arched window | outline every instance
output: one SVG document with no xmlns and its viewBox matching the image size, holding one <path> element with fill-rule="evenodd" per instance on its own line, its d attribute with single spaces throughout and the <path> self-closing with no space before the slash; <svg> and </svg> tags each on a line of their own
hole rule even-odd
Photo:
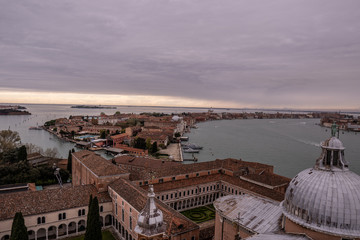
<svg viewBox="0 0 360 240">
<path fill-rule="evenodd" d="M 42 223 L 45 223 L 45 217 L 43 215 L 42 219 Z"/>
<path fill-rule="evenodd" d="M 85 209 L 82 209 L 82 215 L 85 215 Z"/>
<path fill-rule="evenodd" d="M 37 219 L 37 224 L 41 224 L 41 218 L 39 216 Z"/>
</svg>

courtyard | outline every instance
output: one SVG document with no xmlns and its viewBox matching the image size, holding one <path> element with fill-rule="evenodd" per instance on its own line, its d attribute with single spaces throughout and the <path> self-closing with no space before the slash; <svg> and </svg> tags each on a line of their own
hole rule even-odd
<svg viewBox="0 0 360 240">
<path fill-rule="evenodd" d="M 181 212 L 181 214 L 182 214 L 191 220 L 198 224 L 204 222 L 211 220 L 213 220 L 215 217 L 215 210 L 212 204 L 210 205 L 204 206 L 188 210 Z"/>
</svg>

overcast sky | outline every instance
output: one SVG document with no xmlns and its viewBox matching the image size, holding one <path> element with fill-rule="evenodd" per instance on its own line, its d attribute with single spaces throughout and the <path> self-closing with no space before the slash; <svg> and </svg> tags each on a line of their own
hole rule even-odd
<svg viewBox="0 0 360 240">
<path fill-rule="evenodd" d="M 360 108 L 360 1 L 338 0 L 220 0 L 15 0 L 0 0 L 0 102 L 88 103 L 93 104 L 179 105 L 212 107 L 277 107 L 300 108 Z"/>
</svg>

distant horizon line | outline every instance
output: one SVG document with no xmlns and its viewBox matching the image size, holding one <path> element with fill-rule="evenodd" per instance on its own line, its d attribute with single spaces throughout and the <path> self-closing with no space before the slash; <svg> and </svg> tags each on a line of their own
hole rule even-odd
<svg viewBox="0 0 360 240">
<path fill-rule="evenodd" d="M 338 109 L 327 108 L 319 109 L 293 108 L 279 108 L 273 107 L 275 108 L 257 107 L 252 108 L 250 107 L 237 108 L 231 107 L 201 107 L 179 106 L 168 106 L 146 105 L 114 105 L 92 104 L 73 104 L 63 103 L 65 104 L 57 103 L 0 103 L 0 105 L 15 105 L 13 106 L 20 105 L 52 105 L 75 106 L 99 106 L 110 107 L 114 106 L 125 107 L 136 107 L 159 108 L 175 108 L 180 109 L 178 108 L 199 109 L 216 109 L 243 110 L 255 110 L 278 111 L 287 111 L 310 112 L 332 112 L 355 113 L 360 113 L 360 109 L 342 109 L 344 110 Z"/>
</svg>

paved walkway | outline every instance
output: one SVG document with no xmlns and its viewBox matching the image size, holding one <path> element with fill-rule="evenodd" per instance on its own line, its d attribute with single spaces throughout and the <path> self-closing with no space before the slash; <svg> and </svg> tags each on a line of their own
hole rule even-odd
<svg viewBox="0 0 360 240">
<path fill-rule="evenodd" d="M 163 149 L 159 151 L 159 153 L 164 154 L 169 154 L 167 155 L 172 156 L 175 161 L 182 161 L 182 159 L 180 151 L 181 151 L 180 147 L 178 143 L 173 143 L 169 145 L 168 144 L 167 149 Z"/>
</svg>

